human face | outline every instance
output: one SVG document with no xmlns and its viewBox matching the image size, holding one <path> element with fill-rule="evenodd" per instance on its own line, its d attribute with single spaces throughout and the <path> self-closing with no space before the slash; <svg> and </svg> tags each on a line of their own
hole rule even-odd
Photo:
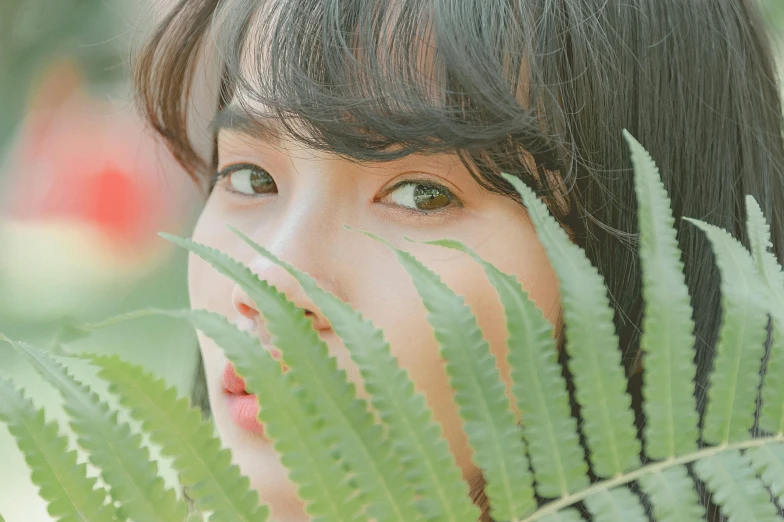
<svg viewBox="0 0 784 522">
<path fill-rule="evenodd" d="M 416 389 L 424 394 L 466 479 L 477 474 L 441 357 L 423 305 L 407 273 L 387 246 L 345 226 L 372 233 L 415 255 L 470 305 L 497 361 L 502 377 L 509 383 L 509 369 L 505 361 L 506 326 L 502 308 L 481 267 L 464 254 L 420 242 L 447 237 L 464 242 L 486 260 L 517 278 L 553 324 L 560 311 L 556 279 L 524 208 L 512 199 L 482 189 L 456 155 L 413 155 L 387 163 L 361 164 L 308 148 L 281 135 L 226 129 L 218 134 L 218 170 L 221 174 L 192 234 L 195 241 L 217 248 L 248 265 L 260 278 L 275 286 L 312 319 L 313 327 L 362 394 L 360 373 L 325 317 L 284 270 L 258 255 L 225 227 L 230 223 L 280 258 L 309 274 L 324 288 L 352 306 L 383 331 L 399 364 L 408 371 Z M 271 444 L 255 426 L 246 424 L 230 407 L 231 400 L 223 385 L 228 360 L 212 340 L 199 334 L 213 416 L 223 443 L 232 450 L 234 459 L 278 521 L 306 519 L 295 489 Z M 254 303 L 238 286 L 193 255 L 189 261 L 189 288 L 192 307 L 219 313 L 252 332 L 267 346 L 270 339 Z"/>
</svg>

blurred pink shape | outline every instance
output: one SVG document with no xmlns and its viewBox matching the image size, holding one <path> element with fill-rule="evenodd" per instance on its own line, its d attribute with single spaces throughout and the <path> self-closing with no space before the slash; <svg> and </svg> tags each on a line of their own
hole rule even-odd
<svg viewBox="0 0 784 522">
<path fill-rule="evenodd" d="M 160 266 L 171 247 L 155 233 L 162 230 L 179 233 L 187 222 L 198 196 L 196 188 L 162 145 L 156 142 L 135 113 L 130 103 L 118 104 L 100 100 L 88 96 L 74 67 L 69 62 L 61 62 L 51 67 L 34 98 L 5 167 L 5 182 L 0 209 L 0 284 L 6 293 L 16 288 L 27 295 L 31 286 L 57 286 L 57 281 L 69 280 L 61 291 L 73 292 L 74 276 L 88 291 L 80 299 L 90 301 L 92 296 L 97 300 L 107 283 L 132 281 Z M 58 267 L 49 266 L 38 258 L 51 256 Z M 43 272 L 57 271 L 56 281 Z M 62 269 L 69 266 L 73 277 Z M 31 270 L 30 263 L 41 266 Z M 50 250 L 56 244 L 57 252 Z"/>
<path fill-rule="evenodd" d="M 47 78 L 34 102 L 20 134 L 15 157 L 11 160 L 9 184 L 6 191 L 6 214 L 12 219 L 44 221 L 67 219 L 78 220 L 103 232 L 112 246 L 139 257 L 163 243 L 154 234 L 160 229 L 178 230 L 196 194 L 186 176 L 171 160 L 163 148 L 152 139 L 131 108 L 87 97 L 73 68 L 67 63 L 57 65 Z"/>
</svg>

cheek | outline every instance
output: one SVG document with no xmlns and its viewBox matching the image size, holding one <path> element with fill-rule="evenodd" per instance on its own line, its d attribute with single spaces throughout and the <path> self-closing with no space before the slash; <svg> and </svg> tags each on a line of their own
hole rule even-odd
<svg viewBox="0 0 784 522">
<path fill-rule="evenodd" d="M 231 318 L 233 309 L 231 295 L 234 284 L 229 278 L 222 275 L 214 268 L 196 255 L 191 253 L 188 258 L 188 288 L 191 309 L 204 309 Z M 220 395 L 220 380 L 226 361 L 221 349 L 211 340 L 198 331 L 198 333 L 211 403 Z M 208 206 L 202 214 L 194 230 L 192 237 L 193 241 L 218 249 L 232 256 L 231 245 L 232 234 L 228 234 L 224 227 L 215 225 L 218 220 L 211 215 Z M 213 414 L 218 412 L 213 408 Z"/>
<path fill-rule="evenodd" d="M 208 263 L 194 254 L 189 254 L 188 263 L 188 285 L 191 308 L 205 309 L 228 316 L 231 312 L 231 291 L 234 285 L 229 278 L 222 275 Z M 238 257 L 237 244 L 238 240 L 228 230 L 225 225 L 226 221 L 212 209 L 212 205 L 208 203 L 201 215 L 194 229 L 192 236 L 193 241 L 219 250 L 241 261 L 246 261 Z"/>
<path fill-rule="evenodd" d="M 469 478 L 475 471 L 471 459 L 471 451 L 466 438 L 443 361 L 423 304 L 409 276 L 395 258 L 363 261 L 355 277 L 366 282 L 354 295 L 354 306 L 383 331 L 400 365 L 408 371 L 416 389 L 424 393 L 465 476 Z M 499 370 L 509 389 L 511 384 L 509 368 L 506 362 L 506 319 L 496 291 L 488 281 L 482 267 L 464 254 L 426 245 L 405 246 L 457 294 L 462 296 L 474 315 L 498 362 Z M 470 237 L 460 238 L 481 256 L 504 272 L 515 275 L 554 325 L 560 312 L 556 278 L 533 230 L 527 222 L 518 229 L 481 240 Z"/>
</svg>

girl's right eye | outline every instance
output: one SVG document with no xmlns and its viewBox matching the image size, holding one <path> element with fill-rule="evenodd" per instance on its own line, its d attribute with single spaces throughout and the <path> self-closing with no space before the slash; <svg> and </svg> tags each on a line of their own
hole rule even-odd
<svg viewBox="0 0 784 522">
<path fill-rule="evenodd" d="M 265 170 L 255 165 L 249 164 L 230 165 L 215 175 L 215 184 L 220 184 L 231 192 L 249 196 L 277 193 L 277 187 L 275 182 L 271 175 Z"/>
</svg>

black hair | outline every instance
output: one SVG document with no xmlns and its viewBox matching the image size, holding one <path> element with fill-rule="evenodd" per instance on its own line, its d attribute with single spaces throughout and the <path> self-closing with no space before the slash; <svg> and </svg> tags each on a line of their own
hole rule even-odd
<svg viewBox="0 0 784 522">
<path fill-rule="evenodd" d="M 514 174 L 536 189 L 604 277 L 616 312 L 615 321 L 629 375 L 637 371 L 642 304 L 632 169 L 621 129 L 628 129 L 654 156 L 671 199 L 697 326 L 698 400 L 701 409 L 721 317 L 718 273 L 708 242 L 698 230 L 680 220 L 683 215 L 704 220 L 726 229 L 746 244 L 744 195 L 754 195 L 771 225 L 774 250 L 780 260 L 784 258 L 784 155 L 781 102 L 769 40 L 755 0 L 312 0 L 255 2 L 244 0 L 181 0 L 155 33 L 137 60 L 136 83 L 145 115 L 196 180 L 206 176 L 212 165 L 197 153 L 187 135 L 188 94 L 205 45 L 218 52 L 224 65 L 219 104 L 233 103 L 255 118 L 259 106 L 279 120 L 293 139 L 356 161 L 384 161 L 412 153 L 457 152 L 482 186 L 516 198 L 499 172 Z"/>
</svg>

